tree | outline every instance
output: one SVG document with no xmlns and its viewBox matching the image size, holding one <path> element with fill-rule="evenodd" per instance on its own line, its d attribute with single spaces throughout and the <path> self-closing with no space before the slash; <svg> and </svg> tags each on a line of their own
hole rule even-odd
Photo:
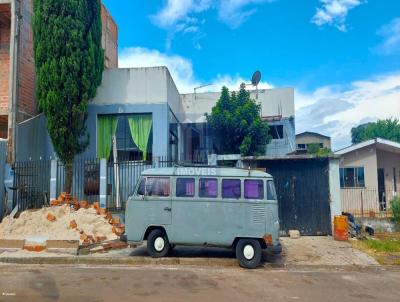
<svg viewBox="0 0 400 302">
<path fill-rule="evenodd" d="M 73 161 L 76 155 L 84 151 L 89 143 L 89 136 L 86 129 L 87 109 L 89 100 L 95 96 L 96 90 L 101 82 L 104 65 L 104 56 L 101 44 L 102 27 L 101 20 L 101 0 L 33 0 L 33 13 L 34 55 L 36 68 L 37 86 L 36 92 L 40 110 L 44 113 L 47 119 L 47 128 L 53 144 L 54 149 L 58 157 L 65 164 L 65 178 L 64 191 L 71 192 L 73 173 Z"/>
<path fill-rule="evenodd" d="M 362 142 L 371 139 L 377 138 L 381 138 L 397 142 L 400 142 L 400 123 L 399 119 L 394 118 L 392 119 L 379 120 L 376 122 L 362 124 L 358 126 L 351 129 L 352 143 L 354 144 Z"/>
<path fill-rule="evenodd" d="M 266 146 L 270 139 L 268 124 L 260 118 L 261 106 L 251 99 L 249 93 L 245 88 L 245 84 L 242 84 L 238 93 L 234 92 L 230 94 L 227 87 L 223 87 L 220 98 L 212 109 L 211 115 L 206 114 L 207 121 L 212 131 L 215 140 L 219 147 L 219 152 L 223 154 L 235 154 L 239 153 L 246 156 L 265 154 Z"/>
</svg>

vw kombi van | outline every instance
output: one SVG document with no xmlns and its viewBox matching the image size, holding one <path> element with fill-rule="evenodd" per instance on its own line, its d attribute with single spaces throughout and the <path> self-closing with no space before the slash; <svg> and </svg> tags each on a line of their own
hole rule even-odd
<svg viewBox="0 0 400 302">
<path fill-rule="evenodd" d="M 130 243 L 139 243 L 147 239 L 147 252 L 153 257 L 165 257 L 174 245 L 183 245 L 214 246 L 233 248 L 240 265 L 247 268 L 256 268 L 260 263 L 263 249 L 269 248 L 280 252 L 278 208 L 273 178 L 268 174 L 260 171 L 232 168 L 194 167 L 172 167 L 170 168 L 156 168 L 145 170 L 139 180 L 134 193 L 127 201 L 125 218 L 126 228 L 126 240 Z"/>
</svg>

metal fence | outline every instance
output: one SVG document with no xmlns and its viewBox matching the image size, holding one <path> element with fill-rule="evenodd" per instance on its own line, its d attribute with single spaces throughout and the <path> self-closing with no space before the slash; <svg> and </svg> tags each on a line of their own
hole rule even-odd
<svg viewBox="0 0 400 302">
<path fill-rule="evenodd" d="M 387 189 L 383 191 L 379 191 L 375 188 L 342 188 L 341 193 L 342 211 L 350 213 L 358 217 L 392 217 L 391 206 L 391 202 L 397 194 L 394 189 Z"/>
<path fill-rule="evenodd" d="M 44 161 L 15 162 L 14 167 L 14 185 L 10 188 L 13 192 L 13 207 L 17 206 L 20 211 L 33 208 L 39 208 L 49 203 L 49 196 L 50 184 L 49 180 L 50 176 L 50 163 L 49 159 Z"/>
<path fill-rule="evenodd" d="M 177 163 L 168 159 L 163 157 L 155 158 L 151 161 L 131 161 L 109 162 L 107 166 L 107 206 L 110 210 L 116 208 L 117 202 L 117 198 L 119 198 L 121 206 L 124 209 L 127 200 L 134 190 L 142 172 L 147 169 L 154 167 L 170 167 Z M 118 178 L 116 176 L 118 172 Z"/>
<path fill-rule="evenodd" d="M 38 161 L 16 162 L 14 166 L 14 185 L 11 189 L 13 190 L 13 202 L 14 206 L 18 205 L 20 210 L 39 208 L 49 204 L 50 193 L 51 163 L 50 159 Z M 177 163 L 161 156 L 158 158 L 154 158 L 150 161 L 136 160 L 126 160 L 114 162 L 111 161 L 107 163 L 106 177 L 107 179 L 107 206 L 110 210 L 116 207 L 116 199 L 119 198 L 122 208 L 125 208 L 125 204 L 127 200 L 132 193 L 141 174 L 145 170 L 154 167 L 170 167 Z M 73 162 L 73 179 L 71 191 L 71 195 L 79 200 L 85 200 L 92 203 L 100 200 L 100 159 L 80 159 Z M 56 161 L 56 197 L 65 191 L 65 166 L 62 162 Z"/>
<path fill-rule="evenodd" d="M 71 191 L 71 195 L 75 197 L 79 200 L 86 200 L 90 202 L 94 202 L 99 200 L 100 178 L 100 159 L 80 159 L 74 161 L 73 166 L 73 179 Z M 62 162 L 58 161 L 57 164 L 57 186 L 56 195 L 58 195 L 65 191 L 65 166 Z"/>
</svg>

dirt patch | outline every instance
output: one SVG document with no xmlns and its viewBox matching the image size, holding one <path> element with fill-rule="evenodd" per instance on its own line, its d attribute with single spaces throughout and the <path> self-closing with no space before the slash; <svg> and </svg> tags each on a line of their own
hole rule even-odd
<svg viewBox="0 0 400 302">
<path fill-rule="evenodd" d="M 316 237 L 302 237 L 298 239 L 285 238 L 281 238 L 281 242 L 283 247 L 282 260 L 285 264 L 308 265 L 358 265 L 362 266 L 377 265 L 378 263 L 373 257 L 363 252 L 352 247 L 351 243 L 347 242 L 336 241 L 331 237 L 325 237 L 320 236 Z"/>
</svg>

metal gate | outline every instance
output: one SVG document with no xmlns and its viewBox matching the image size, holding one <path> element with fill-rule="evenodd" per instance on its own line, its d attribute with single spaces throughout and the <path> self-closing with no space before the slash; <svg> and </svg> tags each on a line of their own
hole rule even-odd
<svg viewBox="0 0 400 302">
<path fill-rule="evenodd" d="M 331 234 L 330 201 L 329 176 L 329 159 L 325 158 L 311 158 L 306 159 L 293 159 L 271 160 L 258 162 L 258 167 L 264 167 L 274 178 L 278 197 L 279 209 L 280 225 L 282 233 L 288 233 L 288 231 L 294 229 L 299 230 L 302 235 L 326 235 Z"/>
</svg>

